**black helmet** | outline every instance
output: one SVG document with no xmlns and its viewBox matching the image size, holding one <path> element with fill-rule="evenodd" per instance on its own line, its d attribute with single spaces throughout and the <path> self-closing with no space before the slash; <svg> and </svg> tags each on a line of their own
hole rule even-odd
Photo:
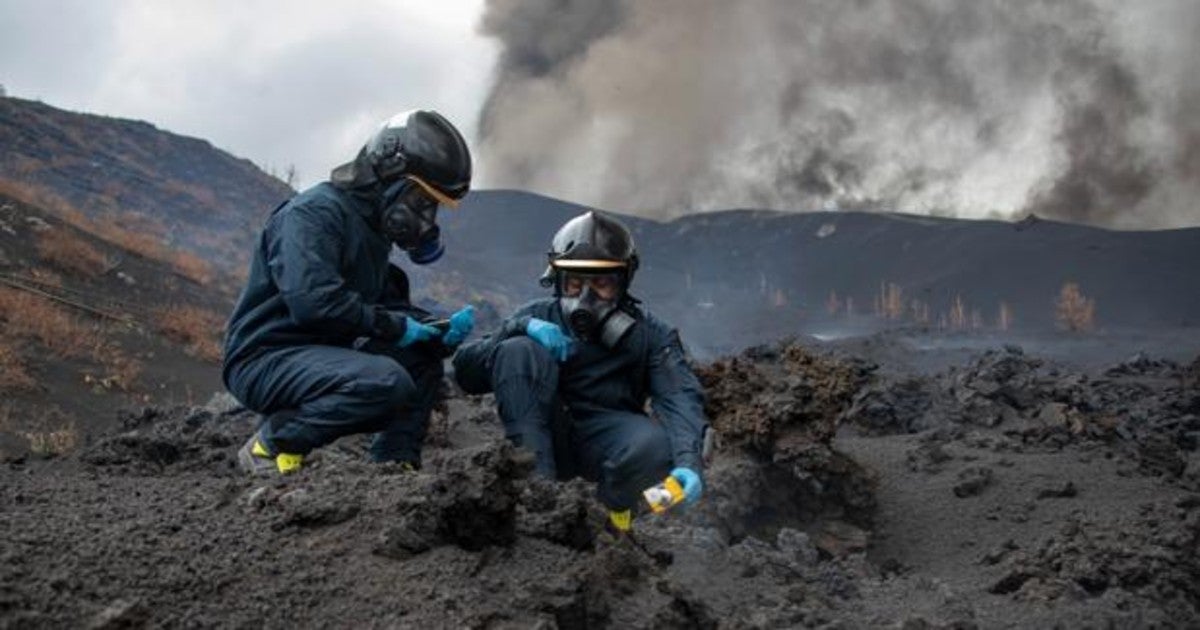
<svg viewBox="0 0 1200 630">
<path fill-rule="evenodd" d="M 633 300 L 626 292 L 638 266 L 638 258 L 631 233 L 623 224 L 613 218 L 596 211 L 590 211 L 570 220 L 559 229 L 552 241 L 548 267 L 541 281 L 544 287 L 554 286 L 562 315 L 577 337 L 598 341 L 611 348 L 616 346 L 637 322 L 629 309 Z M 617 275 L 619 284 L 615 295 L 605 296 L 600 284 L 602 276 Z M 565 288 L 573 282 L 577 283 L 575 293 Z"/>
<path fill-rule="evenodd" d="M 554 236 L 548 258 L 549 266 L 541 282 L 547 286 L 553 283 L 558 270 L 606 272 L 615 270 L 621 273 L 623 280 L 623 288 L 628 288 L 638 267 L 639 261 L 632 235 L 628 228 L 617 220 L 598 211 L 589 211 L 572 219 L 563 225 Z"/>
<path fill-rule="evenodd" d="M 412 180 L 444 206 L 456 207 L 458 202 L 468 191 L 472 174 L 472 163 L 468 146 L 459 131 L 444 117 L 434 111 L 415 110 L 394 115 L 368 140 L 354 161 L 335 168 L 331 174 L 331 182 L 343 187 L 355 187 L 378 182 L 387 185 L 402 177 Z"/>
</svg>

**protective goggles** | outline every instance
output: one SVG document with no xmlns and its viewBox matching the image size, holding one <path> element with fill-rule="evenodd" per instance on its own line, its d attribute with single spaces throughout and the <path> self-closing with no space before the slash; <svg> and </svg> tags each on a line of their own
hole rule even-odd
<svg viewBox="0 0 1200 630">
<path fill-rule="evenodd" d="M 410 174 L 405 177 L 414 183 L 437 204 L 456 210 L 459 206 L 459 201 L 451 197 L 420 177 Z"/>
<path fill-rule="evenodd" d="M 435 215 L 439 204 L 439 200 L 431 195 L 413 179 L 405 178 L 393 182 L 384 192 L 385 207 L 400 203 L 420 216 Z"/>
<path fill-rule="evenodd" d="M 621 287 L 621 276 L 617 273 L 580 273 L 567 271 L 562 273 L 560 289 L 562 294 L 567 297 L 575 297 L 580 295 L 587 286 L 593 294 L 603 299 L 612 299 L 616 297 Z"/>
</svg>

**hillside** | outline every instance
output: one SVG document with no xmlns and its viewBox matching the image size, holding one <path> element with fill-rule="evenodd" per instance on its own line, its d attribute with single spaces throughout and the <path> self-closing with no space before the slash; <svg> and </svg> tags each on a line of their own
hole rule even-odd
<svg viewBox="0 0 1200 630">
<path fill-rule="evenodd" d="M 96 224 L 115 224 L 132 231 L 152 236 L 164 245 L 193 253 L 226 272 L 240 270 L 248 258 L 246 254 L 262 216 L 292 193 L 288 187 L 244 159 L 238 159 L 202 140 L 162 131 L 145 122 L 64 111 L 41 103 L 9 97 L 0 99 L 0 192 L 61 214 L 79 213 Z"/>
<path fill-rule="evenodd" d="M 173 267 L 172 261 L 148 257 L 65 222 L 55 215 L 0 194 L 0 452 L 17 453 L 27 450 L 49 454 L 72 451 L 94 434 L 117 425 L 119 409 L 158 403 L 203 402 L 220 387 L 217 365 L 220 355 L 218 339 L 231 302 L 227 296 Z"/>
<path fill-rule="evenodd" d="M 961 220 L 878 213 L 784 213 L 746 210 L 697 214 L 663 224 L 624 216 L 634 232 L 643 263 L 633 290 L 655 310 L 681 326 L 690 344 L 709 353 L 724 352 L 794 334 L 840 334 L 901 326 L 935 330 L 1044 333 L 1055 329 L 1055 302 L 1064 284 L 1076 283 L 1095 304 L 1095 328 L 1101 330 L 1148 329 L 1196 330 L 1200 319 L 1200 228 L 1157 231 L 1114 231 L 1029 218 L 1019 223 Z M 449 253 L 433 270 L 420 274 L 444 302 L 460 297 L 442 294 L 449 284 L 462 295 L 503 296 L 500 311 L 545 292 L 537 285 L 550 239 L 559 225 L 585 207 L 519 191 L 474 191 L 459 210 L 441 214 Z M 1002 303 L 1010 321 L 1000 322 Z"/>
<path fill-rule="evenodd" d="M 666 223 L 625 216 L 635 233 L 644 264 L 633 288 L 656 311 L 681 327 L 689 344 L 701 355 L 712 356 L 788 335 L 845 336 L 887 327 L 974 334 L 1056 334 L 1056 300 L 1066 285 L 1074 283 L 1095 308 L 1091 328 L 1101 333 L 1170 329 L 1192 337 L 1200 323 L 1200 278 L 1190 270 L 1200 268 L 1200 228 L 1148 232 L 1114 231 L 1029 218 L 1016 223 L 857 212 L 788 213 L 738 210 L 691 215 Z M 198 281 L 215 283 L 229 300 L 236 296 L 250 250 L 267 212 L 291 193 L 283 183 L 199 139 L 182 137 L 141 122 L 61 111 L 38 102 L 0 98 L 0 192 L 44 208 L 78 226 L 153 258 L 167 258 L 173 268 Z M 417 299 L 438 310 L 469 300 L 484 306 L 484 328 L 524 301 L 545 293 L 537 284 L 550 238 L 560 224 L 585 207 L 521 191 L 472 191 L 460 210 L 440 214 L 449 253 L 435 266 L 412 269 Z"/>
</svg>

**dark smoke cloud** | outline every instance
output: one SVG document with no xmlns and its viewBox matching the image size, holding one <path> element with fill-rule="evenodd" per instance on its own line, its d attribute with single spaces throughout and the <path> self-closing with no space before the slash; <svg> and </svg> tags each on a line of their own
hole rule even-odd
<svg viewBox="0 0 1200 630">
<path fill-rule="evenodd" d="M 951 0 L 746 0 L 492 0 L 481 26 L 503 46 L 492 90 L 481 115 L 481 160 L 488 185 L 530 189 L 601 207 L 658 217 L 719 208 L 756 207 L 799 210 L 864 208 L 966 216 L 1022 216 L 1026 213 L 1114 227 L 1200 226 L 1200 75 L 1193 65 L 1200 56 L 1200 3 L 1189 0 L 1061 0 L 1049 1 Z"/>
</svg>

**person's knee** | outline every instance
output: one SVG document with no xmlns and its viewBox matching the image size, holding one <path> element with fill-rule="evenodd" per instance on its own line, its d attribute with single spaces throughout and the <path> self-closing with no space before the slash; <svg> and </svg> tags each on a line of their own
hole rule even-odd
<svg viewBox="0 0 1200 630">
<path fill-rule="evenodd" d="M 503 340 L 497 345 L 495 361 L 498 363 L 502 361 L 507 363 L 518 362 L 526 362 L 538 364 L 547 362 L 554 365 L 553 358 L 548 350 L 535 340 L 527 336 L 520 335 Z"/>
<path fill-rule="evenodd" d="M 386 391 L 388 407 L 397 407 L 406 405 L 415 393 L 415 384 L 408 372 L 404 368 L 400 367 L 391 372 Z"/>
<path fill-rule="evenodd" d="M 392 360 L 384 357 L 372 357 L 365 361 L 364 368 L 358 371 L 347 384 L 349 391 L 360 397 L 363 403 L 378 406 L 381 410 L 404 406 L 414 394 L 415 386 L 412 378 L 404 367 Z"/>
<path fill-rule="evenodd" d="M 647 488 L 662 481 L 669 473 L 671 466 L 671 451 L 668 437 L 661 427 L 647 419 L 626 421 L 631 423 L 622 434 L 619 445 L 612 451 L 602 465 L 600 479 L 600 499 L 612 509 L 625 509 L 636 503 L 641 492 Z"/>
<path fill-rule="evenodd" d="M 497 346 L 493 360 L 493 382 L 497 383 L 511 376 L 523 376 L 541 380 L 552 374 L 557 372 L 557 364 L 547 349 L 536 341 L 526 336 L 517 336 L 501 341 Z"/>
<path fill-rule="evenodd" d="M 659 425 L 647 421 L 636 430 L 629 433 L 618 461 L 614 462 L 617 474 L 622 477 L 644 480 L 664 476 L 671 466 L 671 447 L 665 430 Z"/>
<path fill-rule="evenodd" d="M 241 362 L 227 367 L 223 374 L 224 383 L 228 392 L 240 403 L 248 409 L 257 413 L 263 414 L 269 412 L 267 401 L 269 392 L 263 391 L 267 388 L 261 387 L 261 368 Z"/>
</svg>

